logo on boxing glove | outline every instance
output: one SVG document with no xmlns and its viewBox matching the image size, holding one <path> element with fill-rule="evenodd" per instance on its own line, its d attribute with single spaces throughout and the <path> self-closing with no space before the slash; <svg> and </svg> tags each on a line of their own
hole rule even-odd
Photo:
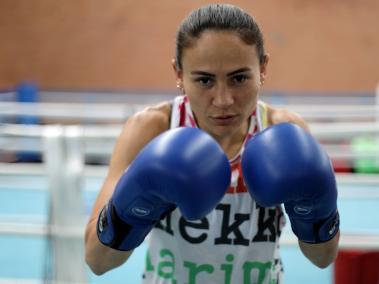
<svg viewBox="0 0 379 284">
<path fill-rule="evenodd" d="M 308 206 L 298 205 L 294 207 L 294 212 L 299 215 L 306 216 L 304 215 L 309 215 L 312 211 L 312 207 L 310 206 Z"/>
<path fill-rule="evenodd" d="M 133 207 L 131 210 L 133 214 L 137 216 L 142 217 L 146 216 L 150 214 L 150 210 L 146 208 L 140 207 Z"/>
</svg>

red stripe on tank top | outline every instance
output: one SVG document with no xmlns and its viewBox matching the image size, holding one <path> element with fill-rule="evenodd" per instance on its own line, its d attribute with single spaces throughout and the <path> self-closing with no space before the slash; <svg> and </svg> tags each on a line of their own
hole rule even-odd
<svg viewBox="0 0 379 284">
<path fill-rule="evenodd" d="M 231 162 L 230 160 L 231 170 L 233 175 L 237 175 L 237 180 L 236 185 L 231 185 L 229 188 L 226 193 L 229 194 L 239 193 L 243 193 L 248 191 L 246 186 L 244 182 L 241 165 L 241 156 L 239 153 L 239 155 L 235 157 Z M 245 144 L 258 130 L 258 123 L 256 119 L 255 118 L 255 122 L 253 131 L 249 132 L 246 137 L 244 143 Z M 256 109 L 252 112 L 252 116 L 256 118 Z"/>
<path fill-rule="evenodd" d="M 191 115 L 188 115 L 189 120 L 192 127 L 195 127 L 196 125 L 196 123 L 194 119 Z"/>
<path fill-rule="evenodd" d="M 247 188 L 244 182 L 243 178 L 241 164 L 239 160 L 238 163 L 235 163 L 231 164 L 231 170 L 233 175 L 236 175 L 237 173 L 237 181 L 236 185 L 231 185 L 228 189 L 226 193 L 228 194 L 241 193 L 247 192 Z"/>
<path fill-rule="evenodd" d="M 179 126 L 181 127 L 185 126 L 185 119 L 186 115 L 185 106 L 184 100 L 183 103 L 179 104 L 179 111 L 180 115 Z"/>
</svg>

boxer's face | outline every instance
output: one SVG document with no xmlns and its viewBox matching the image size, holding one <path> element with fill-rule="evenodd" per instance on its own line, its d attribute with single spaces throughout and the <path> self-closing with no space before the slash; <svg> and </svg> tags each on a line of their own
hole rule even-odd
<svg viewBox="0 0 379 284">
<path fill-rule="evenodd" d="M 182 70 L 176 70 L 177 80 L 182 83 L 184 91 L 188 96 L 197 122 L 200 127 L 217 138 L 234 135 L 245 136 L 248 126 L 248 121 L 251 114 L 255 110 L 262 79 L 266 77 L 266 68 L 268 57 L 265 63 L 260 65 L 257 51 L 255 45 L 249 45 L 242 41 L 236 33 L 221 31 L 206 31 L 197 39 L 193 40 L 193 46 L 183 49 Z"/>
</svg>

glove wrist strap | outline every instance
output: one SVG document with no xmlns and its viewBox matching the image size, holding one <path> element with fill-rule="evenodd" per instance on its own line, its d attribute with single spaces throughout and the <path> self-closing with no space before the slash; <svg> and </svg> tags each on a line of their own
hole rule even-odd
<svg viewBox="0 0 379 284">
<path fill-rule="evenodd" d="M 339 229 L 339 214 L 337 210 L 331 214 L 328 218 L 318 221 L 314 223 L 310 223 L 304 220 L 299 219 L 290 217 L 291 225 L 293 231 L 298 238 L 302 241 L 308 243 L 321 243 L 326 242 L 332 239 L 338 233 Z"/>
<path fill-rule="evenodd" d="M 152 228 L 153 224 L 149 225 L 132 225 L 127 223 L 120 219 L 111 201 L 104 207 L 100 213 L 97 224 L 97 234 L 100 242 L 107 246 L 117 250 L 126 251 L 131 250 L 137 247 L 142 243 L 146 236 Z"/>
</svg>

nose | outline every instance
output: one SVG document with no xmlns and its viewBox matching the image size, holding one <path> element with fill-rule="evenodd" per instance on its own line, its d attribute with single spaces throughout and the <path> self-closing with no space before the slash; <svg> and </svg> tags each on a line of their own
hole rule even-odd
<svg viewBox="0 0 379 284">
<path fill-rule="evenodd" d="M 214 94 L 212 103 L 215 107 L 223 109 L 225 109 L 231 106 L 234 102 L 234 98 L 232 94 L 228 88 L 223 86 L 221 86 L 215 90 L 215 94 Z"/>
</svg>

